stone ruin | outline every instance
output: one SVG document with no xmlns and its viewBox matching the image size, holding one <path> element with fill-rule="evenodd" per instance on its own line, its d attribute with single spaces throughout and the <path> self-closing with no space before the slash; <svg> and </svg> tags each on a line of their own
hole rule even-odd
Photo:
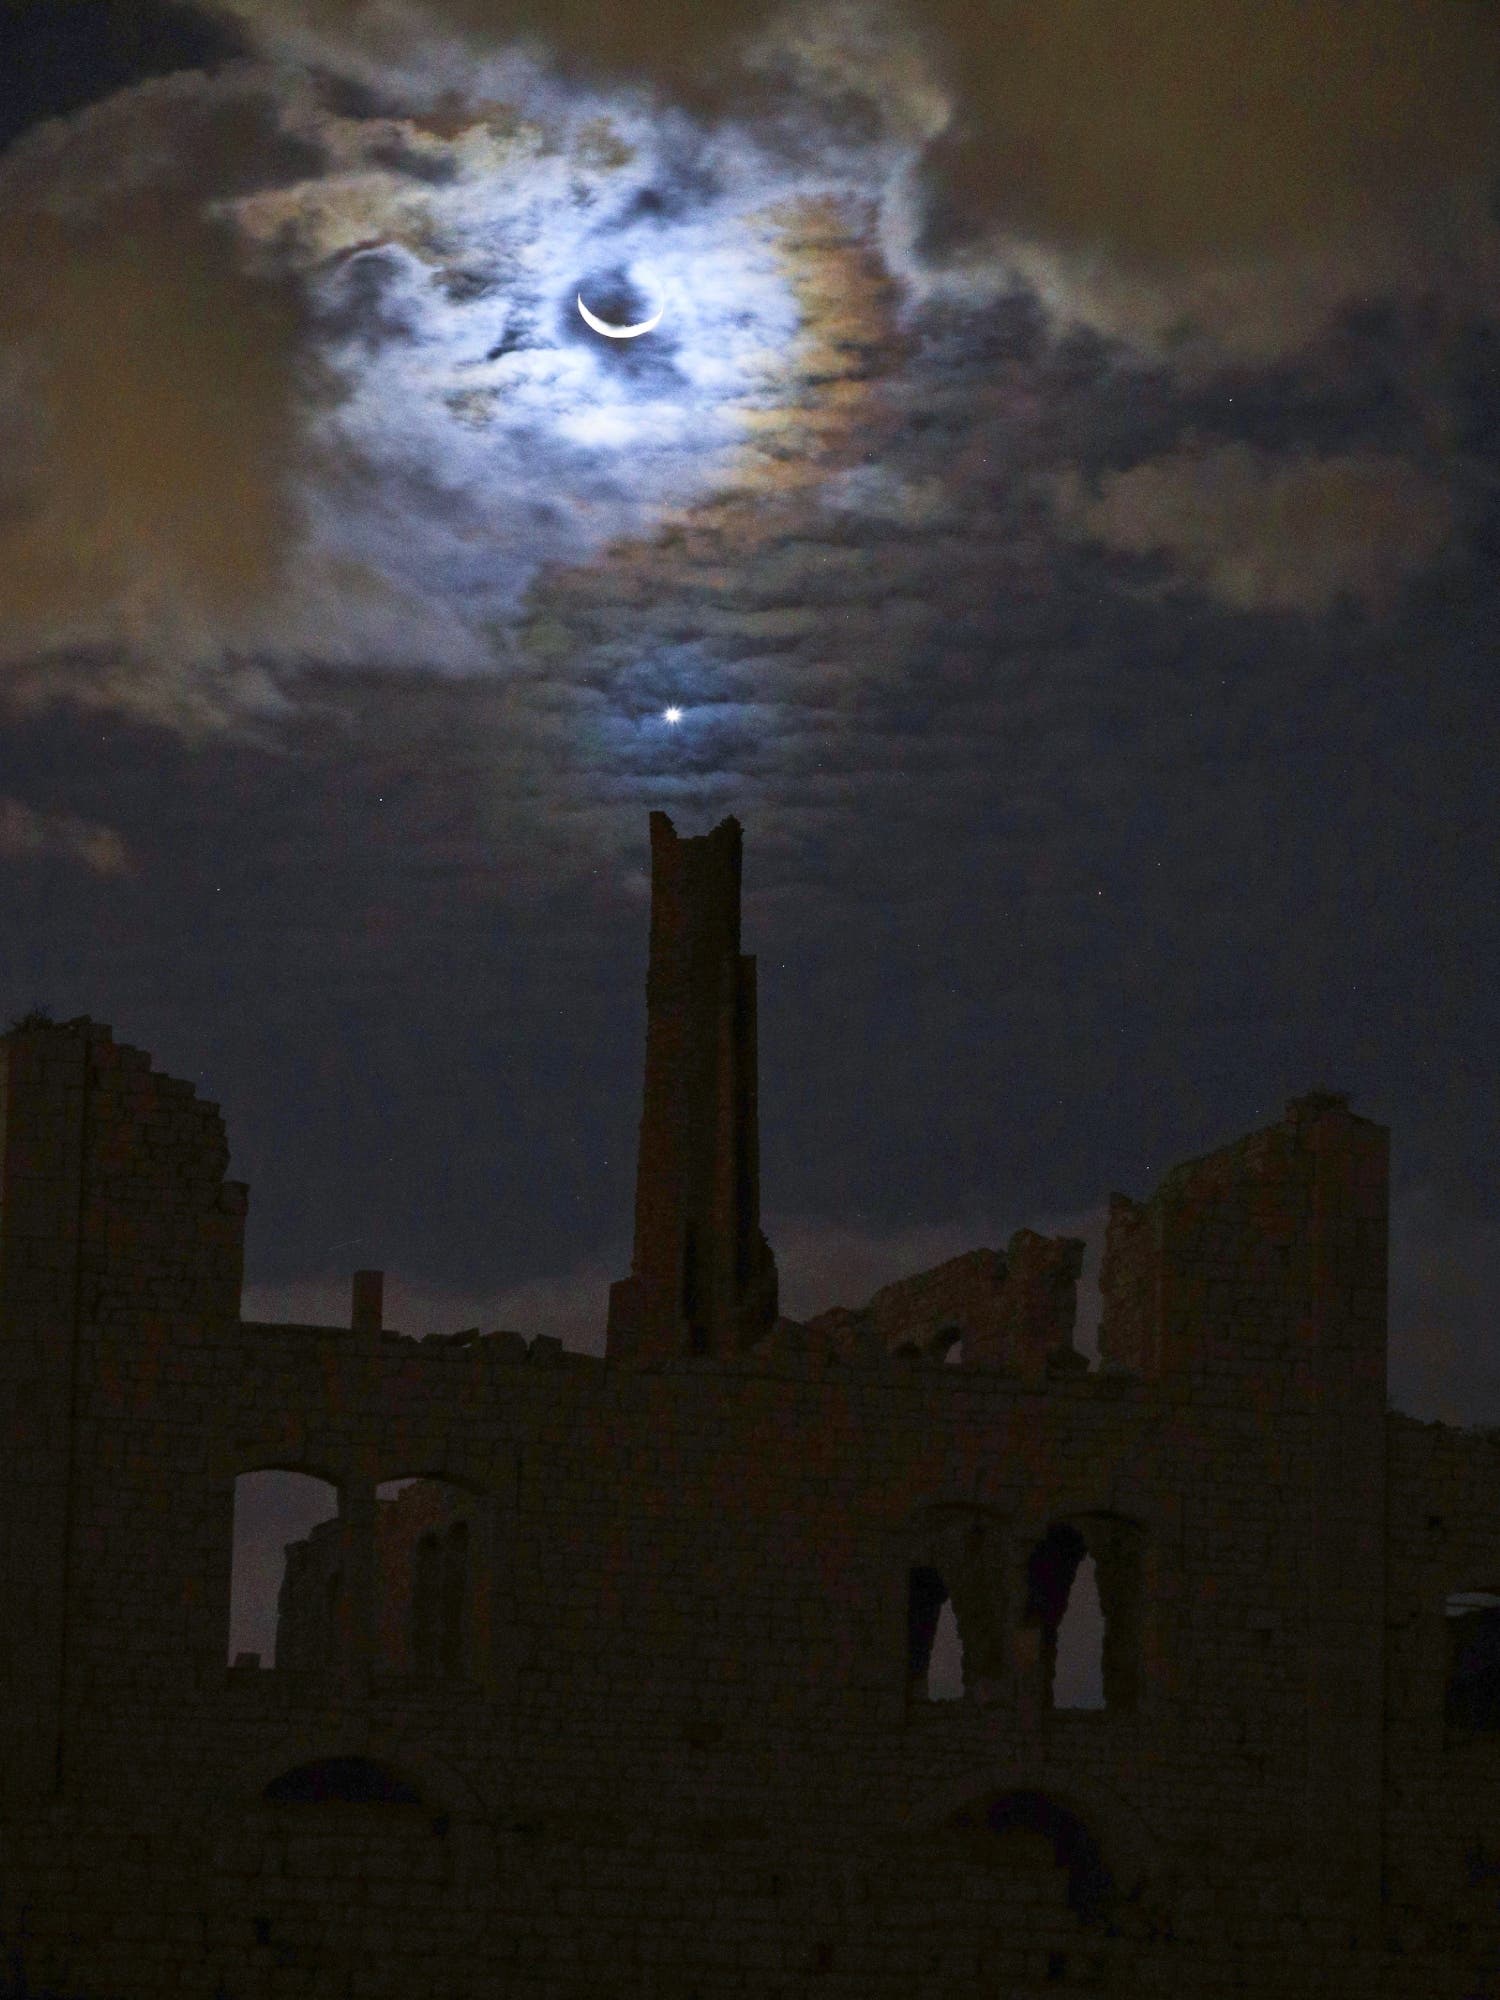
<svg viewBox="0 0 1500 2000">
<path fill-rule="evenodd" d="M 1026 1230 L 799 1324 L 778 1313 L 775 1258 L 760 1228 L 754 960 L 739 953 L 740 826 L 686 840 L 654 813 L 646 1055 L 632 1270 L 611 1288 L 603 1357 L 506 1332 L 414 1341 L 384 1327 L 380 1273 L 356 1274 L 349 1326 L 261 1324 L 239 1316 L 247 1188 L 231 1180 L 220 1113 L 93 1021 L 20 1023 L 0 1044 L 0 1982 L 90 2000 L 273 2000 L 273 1996 L 679 2000 L 1067 1994 L 1480 1996 L 1500 1992 L 1500 1440 L 1386 1408 L 1387 1132 L 1323 1092 L 1293 1100 L 1282 1120 L 1168 1174 L 1148 1200 L 1111 1196 L 1096 1367 L 1072 1345 L 1082 1243 Z M 337 1516 L 288 1548 L 273 1665 L 226 1658 L 236 1480 L 268 1468 L 316 1475 L 337 1490 Z M 1086 1557 L 1104 1616 L 1099 1708 L 1059 1702 L 1057 1635 Z M 962 1696 L 933 1699 L 927 1666 L 945 1611 L 962 1645 Z"/>
</svg>

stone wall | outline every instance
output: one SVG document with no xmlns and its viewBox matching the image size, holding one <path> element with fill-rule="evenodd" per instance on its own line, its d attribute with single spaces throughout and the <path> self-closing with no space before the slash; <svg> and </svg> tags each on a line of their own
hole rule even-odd
<svg viewBox="0 0 1500 2000">
<path fill-rule="evenodd" d="M 0 1240 L 5 1760 L 0 1835 L 0 1965 L 95 2000 L 302 1995 L 883 1996 L 1066 1993 L 1468 1996 L 1500 1990 L 1500 1734 L 1446 1721 L 1450 1593 L 1500 1586 L 1500 1439 L 1397 1417 L 1384 1409 L 1385 1133 L 1332 1098 L 1299 1099 L 1276 1124 L 1175 1173 L 1112 1229 L 1098 1370 L 1064 1359 L 1076 1257 L 1029 1235 L 891 1289 L 840 1324 L 789 1325 L 745 1351 L 605 1361 L 511 1335 L 416 1343 L 386 1329 L 245 1324 L 235 1314 L 244 1190 L 227 1181 L 218 1114 L 89 1023 L 6 1038 Z M 340 1514 L 310 1539 L 304 1579 L 342 1579 L 326 1647 L 265 1669 L 226 1665 L 236 1476 L 278 1466 L 335 1484 Z M 400 1647 L 419 1543 L 465 1521 L 463 1644 L 455 1672 L 430 1672 Z M 1107 1621 L 1103 1711 L 1051 1706 L 1059 1604 L 1082 1549 L 1093 1555 Z M 911 1669 L 927 1574 L 952 1600 L 966 1651 L 963 1699 L 926 1701 Z M 959 1361 L 902 1329 L 944 1331 L 960 1313 Z M 1032 1311 L 996 1307 L 1017 1267 Z M 380 1483 L 423 1480 L 382 1509 Z"/>
</svg>

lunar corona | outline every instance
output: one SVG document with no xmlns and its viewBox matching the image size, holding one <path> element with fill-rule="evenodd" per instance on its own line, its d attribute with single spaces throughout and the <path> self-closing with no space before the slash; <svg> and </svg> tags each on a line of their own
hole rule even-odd
<svg viewBox="0 0 1500 2000">
<path fill-rule="evenodd" d="M 583 301 L 580 293 L 577 299 L 579 310 L 585 322 L 598 333 L 611 339 L 627 339 L 637 337 L 654 329 L 663 317 L 664 307 L 658 309 L 655 315 L 648 319 L 630 326 L 620 327 L 611 326 L 590 311 Z"/>
</svg>

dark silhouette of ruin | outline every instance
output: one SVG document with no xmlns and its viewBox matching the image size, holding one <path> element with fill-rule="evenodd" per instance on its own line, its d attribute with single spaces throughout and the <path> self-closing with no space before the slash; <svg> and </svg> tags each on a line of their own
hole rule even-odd
<svg viewBox="0 0 1500 2000">
<path fill-rule="evenodd" d="M 240 1318 L 245 1185 L 231 1181 L 220 1113 L 91 1020 L 18 1022 L 0 1047 L 0 1973 L 90 2000 L 347 1995 L 628 2000 L 1069 1994 L 1482 1996 L 1500 1990 L 1500 1439 L 1386 1409 L 1387 1133 L 1326 1092 L 1294 1099 L 1281 1120 L 1167 1174 L 1148 1200 L 1111 1196 L 1096 1367 L 1072 1343 L 1083 1243 L 1025 1230 L 799 1324 L 783 1317 L 759 1214 L 754 961 L 739 952 L 740 827 L 683 840 L 655 813 L 644 1098 L 631 1274 L 611 1287 L 603 1358 L 506 1331 L 411 1340 L 385 1328 L 381 1273 L 355 1273 L 349 1326 L 263 1324 Z M 270 1470 L 327 1480 L 337 1507 L 285 1550 L 274 1652 L 227 1659 L 237 1482 Z M 1097 1708 L 1060 1699 L 1058 1639 L 1086 1561 L 1104 1620 Z M 935 1699 L 929 1669 L 945 1617 L 962 1645 L 962 1694 Z"/>
</svg>

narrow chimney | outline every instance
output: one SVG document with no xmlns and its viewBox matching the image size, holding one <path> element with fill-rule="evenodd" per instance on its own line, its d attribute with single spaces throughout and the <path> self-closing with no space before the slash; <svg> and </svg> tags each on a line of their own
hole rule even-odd
<svg viewBox="0 0 1500 2000">
<path fill-rule="evenodd" d="M 378 1270 L 363 1270 L 353 1273 L 351 1325 L 354 1331 L 378 1333 L 383 1326 L 383 1272 Z"/>
</svg>

